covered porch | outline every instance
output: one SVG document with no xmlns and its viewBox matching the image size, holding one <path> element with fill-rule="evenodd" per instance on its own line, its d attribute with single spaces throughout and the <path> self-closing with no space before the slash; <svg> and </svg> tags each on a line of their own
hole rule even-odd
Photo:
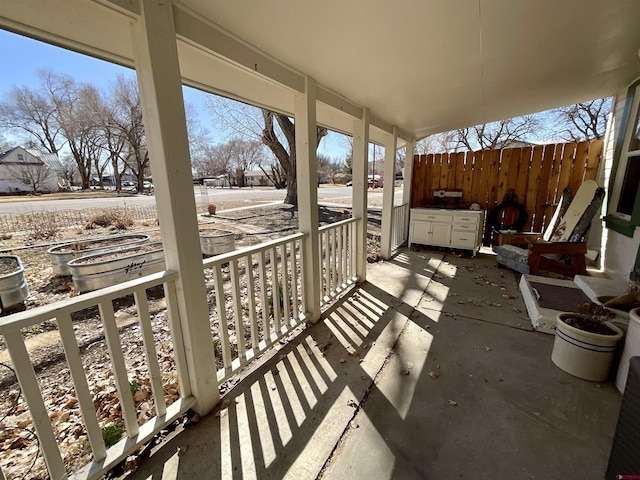
<svg viewBox="0 0 640 480">
<path fill-rule="evenodd" d="M 98 478 L 191 409 L 204 418 L 199 426 L 178 435 L 138 472 L 160 478 L 174 469 L 185 478 L 212 472 L 216 475 L 307 478 L 353 475 L 434 477 L 527 474 L 551 479 L 558 468 L 568 476 L 604 471 L 620 399 L 612 386 L 585 383 L 554 370 L 549 359 L 550 337 L 529 331 L 522 305 L 502 306 L 503 290 L 516 286 L 505 274 L 491 283 L 476 283 L 476 260 L 444 259 L 439 255 L 395 251 L 407 239 L 409 188 L 401 205 L 394 205 L 393 182 L 384 182 L 381 252 L 387 263 L 366 267 L 367 180 L 370 142 L 385 146 L 385 178 L 394 178 L 396 151 L 405 148 L 409 173 L 415 141 L 430 134 L 617 93 L 640 73 L 637 55 L 639 6 L 628 1 L 613 4 L 547 1 L 530 8 L 508 2 L 451 3 L 413 2 L 403 12 L 385 1 L 345 6 L 342 1 L 311 6 L 292 0 L 273 8 L 270 3 L 128 0 L 33 0 L 3 3 L 0 27 L 136 69 L 166 262 L 166 271 L 1 319 L 0 326 L 28 404 L 50 477 Z M 295 117 L 296 177 L 300 232 L 293 236 L 201 261 L 182 89 L 184 83 Z M 55 318 L 78 402 L 71 413 L 82 418 L 81 440 L 90 446 L 92 463 L 78 471 L 65 465 L 54 424 L 24 343 L 22 329 Z M 107 449 L 93 398 L 100 392 L 88 382 L 71 315 L 85 308 L 97 308 L 102 319 L 125 436 Z M 353 136 L 353 218 L 318 228 L 316 130 L 318 124 Z M 155 417 L 139 419 L 131 381 L 130 359 L 120 346 L 113 301 L 129 294 L 134 298 L 142 339 L 139 357 L 145 357 Z M 168 401 L 147 296 L 147 288 L 163 288 L 179 399 Z M 260 355 L 272 356 L 221 397 L 221 388 Z M 597 25 L 587 36 L 567 36 L 566 24 Z M 570 460 L 552 460 L 553 445 L 573 453 Z M 449 25 L 456 20 L 460 34 L 452 38 Z M 476 302 L 468 300 L 471 289 L 478 289 Z M 490 286 L 500 298 L 488 301 Z M 429 62 L 416 58 L 417 45 Z M 233 332 L 248 331 L 248 342 Z M 560 45 L 562 54 L 548 55 Z"/>
<path fill-rule="evenodd" d="M 598 384 L 582 381 L 559 370 L 549 359 L 554 336 L 532 331 L 513 273 L 496 268 L 494 257 L 482 253 L 475 260 L 447 254 L 402 251 L 391 261 L 369 266 L 366 282 L 352 289 L 313 326 L 274 349 L 261 364 L 241 374 L 241 379 L 223 395 L 221 403 L 209 416 L 169 434 L 161 444 L 148 450 L 150 458 L 141 459 L 131 479 L 238 478 L 369 478 L 373 479 L 476 478 L 604 478 L 621 399 L 612 382 Z"/>
</svg>

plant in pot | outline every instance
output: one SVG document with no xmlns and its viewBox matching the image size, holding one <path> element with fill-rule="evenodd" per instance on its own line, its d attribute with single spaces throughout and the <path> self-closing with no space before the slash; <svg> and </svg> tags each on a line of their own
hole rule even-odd
<svg viewBox="0 0 640 480">
<path fill-rule="evenodd" d="M 616 315 L 601 305 L 593 303 L 586 303 L 579 306 L 575 312 L 567 312 L 558 314 L 557 319 L 556 334 L 551 358 L 554 364 L 567 373 L 586 380 L 595 381 L 602 381 L 608 378 L 611 365 L 618 343 L 623 335 L 623 331 L 609 321 Z"/>
</svg>

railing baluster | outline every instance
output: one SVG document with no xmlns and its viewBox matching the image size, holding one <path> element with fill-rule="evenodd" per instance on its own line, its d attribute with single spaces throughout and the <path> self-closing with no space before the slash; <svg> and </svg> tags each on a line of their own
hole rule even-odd
<svg viewBox="0 0 640 480">
<path fill-rule="evenodd" d="M 145 289 L 134 291 L 134 298 L 138 315 L 149 373 L 151 387 L 157 415 L 162 416 L 166 414 L 166 403 L 162 383 L 162 376 L 155 347 L 155 343 L 149 310 L 149 305 Z"/>
<path fill-rule="evenodd" d="M 267 295 L 266 266 L 265 251 L 259 251 L 258 260 L 260 275 L 260 283 L 262 312 L 263 328 L 263 335 L 268 344 L 271 338 L 271 332 L 269 322 L 269 308 Z"/>
<path fill-rule="evenodd" d="M 293 317 L 296 323 L 299 321 L 299 310 L 298 269 L 299 264 L 298 257 L 297 241 L 292 241 L 290 244 L 292 263 L 291 269 L 292 273 L 291 284 L 292 284 L 293 300 Z"/>
<path fill-rule="evenodd" d="M 7 349 L 13 364 L 16 368 L 16 374 L 32 419 L 49 473 L 51 478 L 58 479 L 64 479 L 68 478 L 56 439 L 45 405 L 34 370 L 20 331 L 11 331 L 4 334 Z"/>
<path fill-rule="evenodd" d="M 341 289 L 344 282 L 344 271 L 342 267 L 343 260 L 344 256 L 343 243 L 343 227 L 341 224 L 336 231 L 337 241 L 337 253 L 336 258 L 337 266 L 336 264 L 337 280 L 337 286 Z"/>
<path fill-rule="evenodd" d="M 323 254 L 324 244 L 324 233 L 319 231 L 318 240 L 319 245 L 318 250 L 319 258 L 318 285 L 320 290 L 321 298 L 321 302 L 324 295 L 324 258 Z"/>
<path fill-rule="evenodd" d="M 228 329 L 226 314 L 224 287 L 222 276 L 221 268 L 217 266 L 218 267 L 214 267 L 214 281 L 218 318 L 218 331 L 220 339 L 223 361 L 224 368 L 230 368 L 232 363 Z"/>
<path fill-rule="evenodd" d="M 325 291 L 324 295 L 329 298 L 331 289 L 330 278 L 331 271 L 330 268 L 330 251 L 329 234 L 328 230 L 324 232 L 324 243 L 325 247 L 324 252 L 324 281 Z"/>
<path fill-rule="evenodd" d="M 100 426 L 97 419 L 92 396 L 84 369 L 76 339 L 70 314 L 63 314 L 56 318 L 63 347 L 67 361 L 74 386 L 75 392 L 86 429 L 90 445 L 92 449 L 94 460 L 98 462 L 106 458 L 106 448 L 104 443 Z"/>
<path fill-rule="evenodd" d="M 287 254 L 287 243 L 281 245 L 282 273 L 283 296 L 284 312 L 284 324 L 289 327 L 291 323 L 290 301 L 289 274 Z"/>
<path fill-rule="evenodd" d="M 242 359 L 246 359 L 246 348 L 244 340 L 244 326 L 241 302 L 241 295 L 238 274 L 238 261 L 235 259 L 229 262 L 232 291 L 232 299 L 234 314 L 236 337 L 238 356 Z"/>
<path fill-rule="evenodd" d="M 304 269 L 305 264 L 304 261 L 305 254 L 304 247 L 305 243 L 301 240 L 297 241 L 299 253 L 299 271 L 301 276 Z M 305 304 L 306 298 L 306 293 L 307 295 L 305 284 L 303 281 L 300 281 L 300 302 L 303 309 Z M 306 311 L 302 312 L 306 314 Z"/>
<path fill-rule="evenodd" d="M 279 336 L 281 332 L 281 321 L 280 290 L 278 262 L 276 247 L 275 246 L 270 249 L 270 253 L 272 273 L 272 295 L 274 315 L 274 327 L 277 335 Z"/>
<path fill-rule="evenodd" d="M 342 283 L 345 284 L 347 283 L 349 278 L 348 271 L 348 263 L 349 251 L 348 232 L 349 226 L 345 224 L 342 228 L 342 239 L 343 245 L 341 254 L 342 256 L 342 266 L 341 270 L 342 274 Z"/>
<path fill-rule="evenodd" d="M 116 324 L 112 300 L 108 299 L 99 303 L 99 310 L 103 322 L 105 337 L 109 352 L 113 369 L 114 377 L 119 398 L 126 430 L 129 438 L 135 437 L 139 432 L 137 417 L 135 406 L 122 350 L 118 329 Z"/>
<path fill-rule="evenodd" d="M 254 282 L 252 254 L 248 254 L 245 258 L 246 270 L 246 276 L 248 300 L 249 317 L 251 332 L 251 342 L 252 348 L 257 349 L 259 345 L 259 330 L 256 315 L 255 288 Z"/>
<path fill-rule="evenodd" d="M 350 250 L 350 272 L 349 277 L 352 278 L 356 275 L 356 269 L 355 264 L 356 260 L 355 243 L 355 233 L 354 231 L 356 227 L 356 222 L 354 222 L 349 224 Z M 357 222 L 364 222 L 364 219 L 358 219 Z"/>
<path fill-rule="evenodd" d="M 168 321 L 173 342 L 177 376 L 178 374 L 180 397 L 185 398 L 190 397 L 192 393 L 188 371 L 186 355 L 186 351 L 182 334 L 182 327 L 179 320 L 178 307 L 178 302 L 175 287 L 175 281 L 170 281 L 163 284 L 166 300 Z"/>
<path fill-rule="evenodd" d="M 330 274 L 330 286 L 331 284 L 330 293 L 333 294 L 337 290 L 336 267 L 336 229 L 334 228 L 329 231 L 330 239 L 330 267 L 331 271 Z"/>
</svg>

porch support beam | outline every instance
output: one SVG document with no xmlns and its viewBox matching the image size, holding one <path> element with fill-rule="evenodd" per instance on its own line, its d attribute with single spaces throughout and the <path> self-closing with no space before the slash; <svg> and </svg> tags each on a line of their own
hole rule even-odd
<svg viewBox="0 0 640 480">
<path fill-rule="evenodd" d="M 320 289 L 318 285 L 318 274 L 320 270 L 318 228 L 318 199 L 317 190 L 318 186 L 316 149 L 317 139 L 316 108 L 316 81 L 306 76 L 305 81 L 305 93 L 295 95 L 295 118 L 296 168 L 298 203 L 299 228 L 302 233 L 306 234 L 303 240 L 303 268 L 302 277 L 305 315 L 308 322 L 315 323 L 320 319 Z"/>
<path fill-rule="evenodd" d="M 383 259 L 387 260 L 391 257 L 392 249 L 392 236 L 394 227 L 393 222 L 393 212 L 395 192 L 395 163 L 397 139 L 397 132 L 395 126 L 390 134 L 386 135 L 385 142 L 384 176 L 383 191 L 383 202 L 381 232 L 381 255 Z"/>
<path fill-rule="evenodd" d="M 406 208 L 410 209 L 412 181 L 415 139 L 411 138 L 406 140 L 406 147 L 403 177 L 403 199 L 402 203 L 410 205 Z M 408 238 L 409 220 L 410 212 L 408 211 L 404 218 L 405 222 L 403 229 L 406 238 Z"/>
<path fill-rule="evenodd" d="M 163 1 L 141 0 L 141 17 L 131 26 L 135 55 L 136 70 L 156 196 L 156 201 L 167 269 L 180 273 L 176 285 L 177 308 L 185 349 L 188 377 L 180 379 L 182 384 L 188 384 L 190 393 L 198 400 L 195 409 L 201 416 L 210 411 L 219 400 L 219 396 L 202 261 L 199 242 L 196 208 L 193 193 L 191 165 L 174 23 L 172 0 Z"/>
<path fill-rule="evenodd" d="M 352 192 L 352 213 L 353 217 L 361 219 L 357 222 L 356 235 L 354 241 L 355 245 L 356 263 L 356 274 L 360 282 L 364 282 L 366 278 L 367 234 L 367 209 L 368 179 L 369 141 L 370 114 L 368 109 L 364 107 L 362 118 L 354 121 L 353 149 L 352 170 L 353 185 Z"/>
</svg>

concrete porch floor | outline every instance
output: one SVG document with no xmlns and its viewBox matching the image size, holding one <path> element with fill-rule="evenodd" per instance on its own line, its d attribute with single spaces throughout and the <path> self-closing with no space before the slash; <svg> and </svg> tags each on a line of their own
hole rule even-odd
<svg viewBox="0 0 640 480">
<path fill-rule="evenodd" d="M 597 384 L 577 379 L 556 368 L 550 360 L 553 336 L 532 331 L 512 272 L 498 269 L 493 255 L 466 258 L 430 252 L 404 252 L 391 261 L 369 266 L 368 281 L 329 311 L 318 325 L 308 328 L 248 374 L 223 397 L 223 407 L 161 444 L 130 478 L 159 480 L 220 478 L 367 479 L 537 478 L 542 479 L 603 479 L 621 400 L 612 382 Z"/>
</svg>

